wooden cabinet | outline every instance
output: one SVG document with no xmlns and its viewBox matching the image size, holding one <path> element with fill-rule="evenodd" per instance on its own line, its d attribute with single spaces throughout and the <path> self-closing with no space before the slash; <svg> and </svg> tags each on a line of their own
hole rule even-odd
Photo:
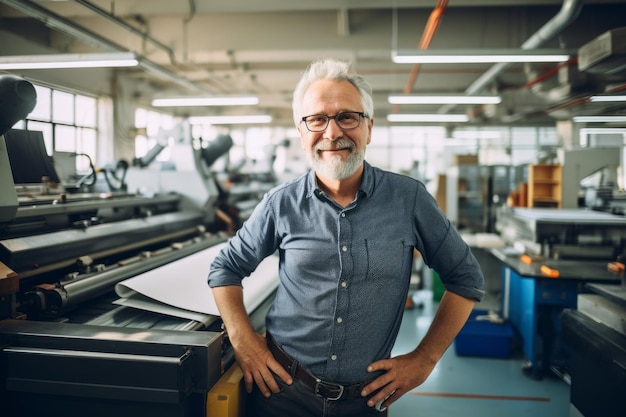
<svg viewBox="0 0 626 417">
<path fill-rule="evenodd" d="M 530 165 L 528 171 L 528 199 L 527 201 L 528 207 L 547 207 L 562 208 L 562 166 L 559 164 L 537 164 L 535 165 Z"/>
</svg>

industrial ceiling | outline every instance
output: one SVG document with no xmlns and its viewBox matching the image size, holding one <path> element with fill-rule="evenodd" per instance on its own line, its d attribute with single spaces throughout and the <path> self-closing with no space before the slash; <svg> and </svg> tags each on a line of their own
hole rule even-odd
<svg viewBox="0 0 626 417">
<path fill-rule="evenodd" d="M 109 95 L 149 106 L 153 98 L 206 95 L 258 95 L 261 103 L 251 108 L 177 108 L 165 109 L 180 116 L 241 113 L 271 113 L 275 124 L 292 125 L 291 94 L 301 72 L 311 60 L 321 57 L 334 57 L 352 61 L 357 71 L 367 76 L 375 91 L 376 125 L 386 125 L 385 116 L 390 113 L 465 113 L 474 124 L 548 124 L 580 114 L 624 114 L 624 105 L 588 102 L 591 94 L 619 92 L 626 88 L 626 39 L 623 31 L 617 31 L 607 58 L 594 68 L 579 70 L 578 49 L 603 34 L 625 26 L 626 2 L 605 0 L 449 0 L 343 0 L 234 0 L 224 1 L 198 0 L 72 0 L 64 1 L 0 0 L 0 56 L 28 54 L 132 51 L 141 57 L 141 66 L 130 69 L 102 70 L 22 70 L 18 74 L 35 81 L 63 85 L 74 90 Z M 572 59 L 560 64 L 421 64 L 393 64 L 391 57 L 396 50 L 488 49 L 514 49 L 558 48 L 571 53 Z M 390 94 L 499 94 L 503 100 L 499 105 L 392 105 L 386 100 Z"/>
</svg>

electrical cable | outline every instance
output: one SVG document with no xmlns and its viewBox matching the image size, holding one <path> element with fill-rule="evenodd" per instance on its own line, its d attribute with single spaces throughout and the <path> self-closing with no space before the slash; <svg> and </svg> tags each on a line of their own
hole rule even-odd
<svg viewBox="0 0 626 417">
<path fill-rule="evenodd" d="M 102 171 L 106 180 L 107 184 L 112 191 L 122 191 L 127 189 L 127 186 L 125 182 L 125 178 L 128 170 L 129 164 L 126 160 L 119 160 L 114 167 L 107 165 Z M 118 178 L 118 171 L 121 169 L 122 173 Z M 116 184 L 112 183 L 110 176 L 115 180 Z"/>
<path fill-rule="evenodd" d="M 88 186 L 92 186 L 96 183 L 97 177 L 97 172 L 92 160 L 92 159 L 89 155 L 85 153 L 75 152 L 74 154 L 77 156 L 83 156 L 87 157 L 88 161 L 89 161 L 90 173 L 84 176 L 77 181 L 77 187 L 81 187 L 83 184 Z M 90 182 L 86 181 L 91 178 Z"/>
</svg>

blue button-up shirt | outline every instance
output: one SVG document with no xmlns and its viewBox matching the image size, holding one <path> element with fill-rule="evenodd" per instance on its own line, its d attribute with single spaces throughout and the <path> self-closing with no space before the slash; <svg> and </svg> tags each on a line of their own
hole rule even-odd
<svg viewBox="0 0 626 417">
<path fill-rule="evenodd" d="M 363 179 L 353 202 L 344 208 L 334 202 L 316 184 L 315 175 L 312 171 L 269 192 L 258 205 L 251 216 L 211 264 L 209 278 L 209 286 L 241 285 L 241 279 L 249 275 L 265 257 L 278 251 L 280 285 L 266 321 L 267 328 L 279 345 L 315 375 L 325 380 L 348 384 L 365 381 L 368 377 L 367 366 L 377 360 L 389 357 L 399 329 L 411 277 L 414 247 L 419 251 L 427 264 L 438 272 L 446 289 L 468 298 L 479 300 L 483 297 L 483 278 L 479 265 L 469 249 L 421 182 L 409 177 L 381 170 L 365 163 Z"/>
</svg>

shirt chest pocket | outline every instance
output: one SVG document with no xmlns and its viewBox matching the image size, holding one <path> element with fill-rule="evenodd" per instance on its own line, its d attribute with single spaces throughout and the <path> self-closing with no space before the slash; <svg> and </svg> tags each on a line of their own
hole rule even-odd
<svg viewBox="0 0 626 417">
<path fill-rule="evenodd" d="M 355 265 L 356 279 L 363 279 L 369 281 L 379 281 L 398 280 L 409 275 L 412 267 L 413 245 L 405 241 L 399 240 L 393 241 L 371 240 L 367 240 L 363 242 L 363 250 L 358 252 L 364 255 L 363 258 L 357 260 Z"/>
</svg>

